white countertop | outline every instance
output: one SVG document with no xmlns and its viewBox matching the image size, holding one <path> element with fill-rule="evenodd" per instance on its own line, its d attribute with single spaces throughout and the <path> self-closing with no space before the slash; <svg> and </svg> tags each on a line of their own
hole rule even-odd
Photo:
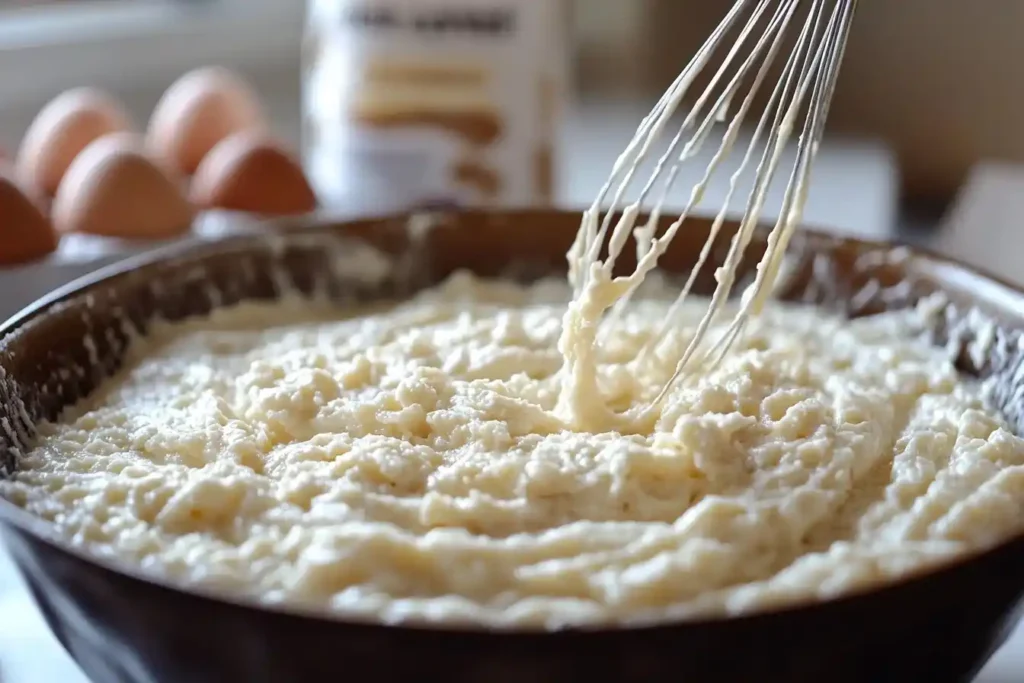
<svg viewBox="0 0 1024 683">
<path fill-rule="evenodd" d="M 880 238 L 891 236 L 895 223 L 896 199 L 895 168 L 892 155 L 880 145 L 855 141 L 833 140 L 823 145 L 814 172 L 814 184 L 805 212 L 806 223 L 832 227 L 844 233 Z M 0 547 L 0 680 L 4 683 L 88 683 L 50 633 L 19 579 Z M 606 103 L 575 109 L 567 127 L 564 139 L 560 200 L 567 206 L 587 205 L 605 179 L 619 150 L 625 145 L 645 111 L 641 105 Z M 13 280 L 8 276 L 0 289 L 18 295 L 0 304 L 0 319 L 5 319 L 20 306 L 80 272 L 88 270 L 88 266 L 65 267 L 61 270 L 41 269 Z M 1016 683 L 1023 679 L 1013 672 L 1024 670 L 1024 664 L 1016 655 L 1024 652 L 1024 631 L 1016 636 L 1012 647 L 999 654 L 977 683 Z M 680 196 L 685 197 L 702 163 L 692 162 L 693 169 L 679 178 Z M 724 181 L 710 185 L 705 206 L 720 203 L 727 186 Z M 777 192 L 765 211 L 770 217 L 778 206 Z M 720 175 L 727 178 L 727 168 Z"/>
</svg>

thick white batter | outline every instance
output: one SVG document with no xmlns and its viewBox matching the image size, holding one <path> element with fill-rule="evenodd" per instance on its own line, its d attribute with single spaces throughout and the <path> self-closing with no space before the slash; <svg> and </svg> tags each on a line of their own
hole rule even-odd
<svg viewBox="0 0 1024 683">
<path fill-rule="evenodd" d="M 564 359 L 558 348 L 569 291 L 564 282 L 546 282 L 529 289 L 460 275 L 411 301 L 345 319 L 312 308 L 247 305 L 189 325 L 162 330 L 133 366 L 59 424 L 48 426 L 12 481 L 0 483 L 0 493 L 52 523 L 58 533 L 76 544 L 182 582 L 390 621 L 418 620 L 554 627 L 575 623 L 620 622 L 701 613 L 737 613 L 859 589 L 994 542 L 1018 530 L 1024 517 L 1024 444 L 982 406 L 981 388 L 962 382 L 942 352 L 912 340 L 915 317 L 908 313 L 850 322 L 769 304 L 718 367 L 685 376 L 663 403 L 647 408 L 672 372 L 708 302 L 691 299 L 666 339 L 638 361 L 638 351 L 662 322 L 675 292 L 635 300 L 600 344 L 576 348 L 595 375 L 559 375 Z"/>
</svg>

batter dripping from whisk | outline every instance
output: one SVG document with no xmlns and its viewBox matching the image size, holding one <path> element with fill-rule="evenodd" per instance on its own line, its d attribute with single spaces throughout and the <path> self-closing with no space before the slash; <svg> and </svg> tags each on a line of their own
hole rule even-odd
<svg viewBox="0 0 1024 683">
<path fill-rule="evenodd" d="M 621 180 L 611 205 L 617 207 L 640 165 L 668 125 L 697 75 L 701 72 L 726 33 L 733 28 L 751 3 L 739 1 L 648 116 L 617 162 L 608 181 L 584 217 L 569 257 L 569 275 L 575 296 L 566 315 L 559 347 L 565 357 L 565 380 L 558 413 L 574 428 L 649 431 L 659 404 L 694 359 L 714 318 L 720 313 L 735 284 L 736 270 L 756 228 L 770 184 L 805 103 L 809 103 L 795 162 L 780 217 L 768 239 L 768 248 L 734 321 L 697 361 L 702 366 L 719 362 L 731 346 L 751 314 L 761 310 L 779 272 L 786 248 L 802 217 L 811 166 L 818 147 L 856 2 L 839 2 L 828 15 L 825 2 L 813 1 L 798 37 L 797 47 L 791 54 L 737 172 L 732 176 L 726 201 L 715 220 L 708 242 L 660 331 L 649 340 L 638 356 L 638 363 L 646 362 L 668 327 L 678 322 L 678 311 L 684 303 L 722 225 L 740 175 L 746 169 L 769 121 L 774 119 L 748 205 L 723 266 L 716 273 L 718 286 L 693 338 L 676 360 L 676 370 L 651 405 L 634 407 L 628 414 L 617 414 L 607 408 L 597 383 L 596 346 L 604 314 L 615 307 L 604 328 L 614 325 L 637 288 L 658 261 L 701 198 L 713 173 L 733 148 L 749 109 L 776 57 L 780 43 L 802 2 L 761 0 L 755 5 L 733 46 L 707 88 L 688 113 L 637 200 L 626 207 L 612 229 L 612 211 L 601 217 L 602 205 L 616 180 Z M 699 150 L 715 123 L 727 117 L 728 106 L 748 77 L 753 77 L 753 84 L 728 128 L 721 145 L 677 220 L 659 237 L 655 232 L 665 201 L 682 164 Z M 637 244 L 638 266 L 631 275 L 612 278 L 615 262 L 631 233 Z M 646 225 L 636 227 L 640 206 L 670 162 L 662 192 Z M 691 139 L 678 149 L 684 135 L 702 115 L 704 119 Z M 737 61 L 737 54 L 750 42 L 755 43 L 748 57 Z M 725 86 L 709 109 L 705 109 L 722 80 Z M 608 237 L 608 257 L 599 258 Z M 731 67 L 736 73 L 726 80 Z M 763 32 L 752 41 L 758 28 Z"/>
</svg>

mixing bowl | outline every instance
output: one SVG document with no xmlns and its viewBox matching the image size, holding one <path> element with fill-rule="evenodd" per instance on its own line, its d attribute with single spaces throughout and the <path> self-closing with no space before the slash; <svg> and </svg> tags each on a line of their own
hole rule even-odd
<svg viewBox="0 0 1024 683">
<path fill-rule="evenodd" d="M 589 629 L 550 633 L 383 626 L 281 608 L 270 609 L 242 599 L 175 587 L 125 566 L 94 558 L 52 536 L 45 523 L 0 500 L 0 519 L 10 551 L 57 638 L 95 683 L 302 683 L 364 678 L 377 681 L 444 680 L 450 683 L 674 680 L 771 683 L 969 681 L 1006 636 L 1017 615 L 1024 587 L 1024 534 L 990 550 L 865 593 L 737 618 L 700 620 L 629 629 Z M 0 477 L 18 468 L 17 449 L 32 437 L 34 422 L 54 418 L 118 368 L 134 331 L 144 331 L 155 317 L 176 320 L 245 299 L 272 299 L 284 290 L 324 294 L 343 302 L 402 296 L 464 267 L 483 275 L 528 279 L 565 270 L 565 256 L 579 223 L 579 213 L 555 211 L 422 213 L 346 223 L 293 225 L 270 236 L 238 236 L 219 242 L 176 246 L 97 273 L 48 296 L 5 324 L 0 341 Z M 930 335 L 934 343 L 948 345 L 964 373 L 995 377 L 994 400 L 1014 430 L 1021 428 L 1024 375 L 1019 331 L 1024 325 L 1024 293 L 944 258 L 891 245 L 839 239 L 807 230 L 793 242 L 781 295 L 858 316 L 909 305 L 924 297 L 945 296 Z M 666 269 L 684 274 L 693 266 L 711 222 L 696 220 L 678 237 L 663 261 Z M 732 229 L 725 229 L 698 281 L 697 290 L 709 291 Z M 752 246 L 743 275 L 748 281 L 765 242 L 761 233 Z M 631 258 L 621 258 L 620 268 L 632 269 Z"/>
</svg>

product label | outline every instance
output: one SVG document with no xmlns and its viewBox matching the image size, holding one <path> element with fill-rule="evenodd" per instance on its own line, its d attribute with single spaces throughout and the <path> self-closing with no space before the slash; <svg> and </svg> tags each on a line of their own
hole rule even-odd
<svg viewBox="0 0 1024 683">
<path fill-rule="evenodd" d="M 342 16 L 343 23 L 357 30 L 386 32 L 404 31 L 420 35 L 446 36 L 451 35 L 480 35 L 488 39 L 513 34 L 516 30 L 518 14 L 514 9 L 500 8 L 496 9 L 464 7 L 418 7 L 410 8 L 390 7 L 358 6 L 347 9 Z"/>
<path fill-rule="evenodd" d="M 564 82 L 552 78 L 552 64 L 562 45 L 558 30 L 561 6 L 557 0 L 526 0 L 500 3 L 493 0 L 400 0 L 322 1 L 310 3 L 304 94 L 306 162 L 324 201 L 358 211 L 386 211 L 427 204 L 530 206 L 549 202 L 551 195 L 555 119 L 561 109 L 551 103 L 564 97 Z"/>
</svg>

